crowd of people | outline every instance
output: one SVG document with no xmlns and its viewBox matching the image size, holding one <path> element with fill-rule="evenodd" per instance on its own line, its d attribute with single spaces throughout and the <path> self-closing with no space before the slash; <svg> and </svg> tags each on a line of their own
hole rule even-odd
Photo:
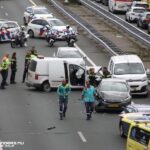
<svg viewBox="0 0 150 150">
<path fill-rule="evenodd" d="M 10 84 L 16 84 L 15 78 L 17 70 L 17 61 L 16 52 L 13 52 L 11 56 L 7 53 L 2 57 L 0 65 L 0 71 L 2 78 L 1 84 L 0 87 L 2 89 L 6 89 L 6 86 L 8 86 L 7 79 L 8 77 L 9 67 L 11 71 L 10 78 Z M 26 78 L 29 65 L 31 59 L 35 57 L 37 57 L 37 51 L 36 51 L 34 46 L 30 49 L 32 50 L 28 50 L 26 54 L 25 59 L 24 69 L 22 82 L 24 83 Z"/>
</svg>

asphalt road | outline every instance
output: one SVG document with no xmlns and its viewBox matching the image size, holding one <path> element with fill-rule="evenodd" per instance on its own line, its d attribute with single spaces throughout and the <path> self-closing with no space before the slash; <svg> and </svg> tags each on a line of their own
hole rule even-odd
<svg viewBox="0 0 150 150">
<path fill-rule="evenodd" d="M 89 150 L 93 149 L 108 150 L 125 150 L 126 140 L 121 138 L 119 135 L 118 126 L 118 120 L 119 122 L 118 114 L 109 113 L 93 114 L 93 118 L 90 122 L 85 120 L 85 112 L 83 103 L 78 99 L 80 99 L 81 91 L 72 91 L 70 98 L 69 104 L 69 108 L 67 114 L 67 118 L 62 121 L 59 120 L 58 111 L 58 104 L 56 90 L 54 90 L 50 93 L 46 93 L 27 88 L 24 84 L 21 83 L 22 79 L 23 68 L 24 62 L 24 58 L 27 48 L 20 48 L 12 49 L 9 43 L 5 43 L 0 45 L 0 59 L 5 52 L 9 52 L 11 55 L 14 51 L 17 52 L 18 64 L 18 70 L 16 80 L 18 85 L 9 85 L 6 90 L 0 90 L 0 141 L 8 141 L 23 142 L 22 145 L 17 145 L 13 148 L 5 148 L 3 149 L 16 150 Z M 32 4 L 27 0 L 0 0 L 0 18 L 5 18 L 18 21 L 20 25 L 24 22 L 22 20 L 24 9 Z M 85 53 L 94 61 L 96 65 L 107 65 L 110 57 L 93 41 L 88 38 L 84 35 L 79 35 L 79 39 L 78 44 Z M 45 40 L 39 39 L 29 39 L 28 44 L 29 48 L 34 45 L 40 54 L 47 56 L 52 56 L 57 47 L 67 45 L 64 42 L 56 43 L 54 48 L 49 48 Z M 149 103 L 149 98 L 144 98 L 135 98 L 132 100 L 136 103 Z M 36 4 L 41 4 L 40 0 L 35 0 Z M 9 83 L 9 77 L 8 80 Z"/>
</svg>

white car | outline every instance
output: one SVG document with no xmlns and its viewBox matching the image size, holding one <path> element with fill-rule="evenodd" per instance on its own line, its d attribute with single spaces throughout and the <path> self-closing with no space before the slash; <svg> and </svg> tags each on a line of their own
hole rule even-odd
<svg viewBox="0 0 150 150">
<path fill-rule="evenodd" d="M 33 19 L 41 17 L 52 18 L 53 17 L 52 13 L 50 13 L 48 9 L 46 7 L 42 6 L 29 6 L 31 7 L 27 7 L 24 13 L 24 15 L 23 20 L 25 25 L 26 25 Z"/>
<path fill-rule="evenodd" d="M 85 66 L 85 61 L 86 57 L 82 56 L 78 50 L 77 48 L 73 47 L 59 47 L 56 52 L 54 52 L 53 56 L 59 58 L 64 58 L 68 60 L 68 59 L 72 60 L 73 59 L 77 61 L 78 63 L 79 61 L 81 66 Z"/>
<path fill-rule="evenodd" d="M 20 31 L 20 27 L 16 21 L 12 21 L 0 19 L 0 42 L 10 41 L 10 40 L 12 36 L 13 35 L 14 35 L 18 32 Z"/>
<path fill-rule="evenodd" d="M 138 17 L 139 19 L 139 14 L 141 14 L 147 10 L 143 7 L 132 7 L 126 12 L 125 19 L 126 21 L 130 22 L 137 21 Z"/>
<path fill-rule="evenodd" d="M 66 29 L 66 24 L 59 19 L 55 18 L 44 18 L 46 19 L 40 18 L 36 18 L 38 19 L 34 19 L 30 21 L 27 27 L 27 32 L 30 36 L 30 37 L 34 38 L 32 37 L 45 37 L 45 36 L 47 32 L 48 31 L 44 28 L 47 26 L 49 26 L 50 29 L 53 28 L 57 29 L 58 31 L 63 33 Z"/>
<path fill-rule="evenodd" d="M 131 5 L 131 7 L 142 7 L 146 9 L 150 8 L 149 7 L 148 3 L 145 1 L 133 1 Z"/>
</svg>

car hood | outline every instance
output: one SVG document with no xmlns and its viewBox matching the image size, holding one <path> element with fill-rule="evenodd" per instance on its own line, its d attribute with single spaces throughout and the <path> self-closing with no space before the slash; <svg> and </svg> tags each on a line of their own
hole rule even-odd
<svg viewBox="0 0 150 150">
<path fill-rule="evenodd" d="M 32 17 L 35 18 L 53 18 L 53 15 L 51 14 L 36 14 Z"/>
<path fill-rule="evenodd" d="M 58 31 L 65 31 L 66 30 L 66 26 L 53 26 L 53 30 L 54 29 Z"/>
<path fill-rule="evenodd" d="M 101 93 L 101 97 L 105 100 L 115 102 L 119 102 L 128 98 L 129 96 L 128 92 L 117 92 L 119 91 L 115 92 L 111 92 L 107 91 L 106 92 L 104 91 L 102 92 Z"/>
<path fill-rule="evenodd" d="M 113 75 L 114 78 L 117 78 L 124 79 L 130 82 L 137 81 L 142 81 L 140 80 L 146 77 L 146 74 L 128 74 L 126 75 Z"/>
</svg>

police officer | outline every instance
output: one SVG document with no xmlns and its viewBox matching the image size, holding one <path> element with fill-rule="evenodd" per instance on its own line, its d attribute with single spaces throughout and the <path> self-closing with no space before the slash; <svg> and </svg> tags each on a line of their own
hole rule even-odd
<svg viewBox="0 0 150 150">
<path fill-rule="evenodd" d="M 25 81 L 28 70 L 28 68 L 30 63 L 31 57 L 31 52 L 29 51 L 27 51 L 25 58 L 24 68 L 23 77 L 22 83 L 26 82 Z"/>
<path fill-rule="evenodd" d="M 11 64 L 10 60 L 9 55 L 7 52 L 3 57 L 2 59 L 2 63 L 5 59 L 6 65 L 7 63 L 6 75 L 5 85 L 8 86 L 8 85 L 7 81 L 6 83 L 8 75 L 9 65 Z"/>
<path fill-rule="evenodd" d="M 70 93 L 71 89 L 69 85 L 70 84 L 67 84 L 66 80 L 63 80 L 61 85 L 59 86 L 57 90 L 57 94 L 59 95 L 59 108 L 60 120 L 64 120 L 63 119 L 66 115 L 67 108 L 68 102 L 68 96 Z"/>
<path fill-rule="evenodd" d="M 10 84 L 16 84 L 15 80 L 15 76 L 17 71 L 17 64 L 16 53 L 15 51 L 12 55 L 11 60 L 11 73 L 10 80 Z"/>
<path fill-rule="evenodd" d="M 2 59 L 1 68 L 2 81 L 1 84 L 1 89 L 5 89 L 6 82 L 8 74 L 9 63 L 8 63 L 6 59 Z"/>
<path fill-rule="evenodd" d="M 85 104 L 86 111 L 87 117 L 87 118 L 85 119 L 90 120 L 92 116 L 92 112 L 94 111 L 94 105 L 95 101 L 96 91 L 95 89 L 92 85 L 91 86 L 89 81 L 86 81 L 86 85 L 83 90 L 82 93 L 82 98 Z"/>
</svg>

